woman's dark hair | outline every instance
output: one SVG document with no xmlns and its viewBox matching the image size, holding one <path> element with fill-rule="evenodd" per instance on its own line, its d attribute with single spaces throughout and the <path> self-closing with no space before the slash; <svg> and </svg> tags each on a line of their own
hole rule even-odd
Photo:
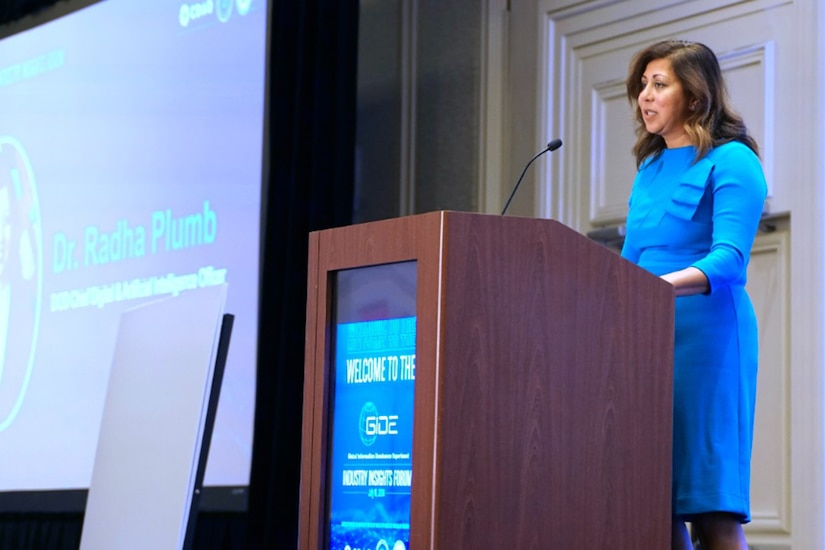
<svg viewBox="0 0 825 550">
<path fill-rule="evenodd" d="M 626 82 L 627 96 L 630 103 L 636 107 L 635 116 L 637 140 L 632 150 L 638 166 L 647 158 L 658 153 L 667 147 L 661 136 L 647 132 L 638 103 L 638 97 L 643 88 L 642 77 L 647 66 L 652 61 L 662 59 L 668 60 L 675 75 L 681 83 L 687 104 L 695 104 L 695 109 L 689 112 L 685 125 L 686 132 L 697 150 L 697 160 L 703 157 L 711 148 L 730 141 L 741 141 L 758 155 L 758 144 L 749 134 L 742 118 L 730 107 L 725 84 L 718 60 L 711 49 L 700 43 L 672 40 L 667 40 L 652 45 L 638 52 L 631 61 Z"/>
</svg>

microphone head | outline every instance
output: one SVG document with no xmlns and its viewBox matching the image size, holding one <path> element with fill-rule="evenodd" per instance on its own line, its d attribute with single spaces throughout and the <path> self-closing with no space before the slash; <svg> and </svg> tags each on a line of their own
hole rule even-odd
<svg viewBox="0 0 825 550">
<path fill-rule="evenodd" d="M 562 146 L 562 140 L 557 138 L 548 143 L 547 148 L 551 152 L 556 150 Z"/>
</svg>

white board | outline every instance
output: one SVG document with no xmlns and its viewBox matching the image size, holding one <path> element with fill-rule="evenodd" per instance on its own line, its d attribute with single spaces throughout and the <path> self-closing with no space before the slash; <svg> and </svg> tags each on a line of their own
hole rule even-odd
<svg viewBox="0 0 825 550">
<path fill-rule="evenodd" d="M 181 548 L 185 537 L 203 437 L 227 288 L 225 284 L 190 291 L 124 312 L 121 316 L 82 531 L 81 550 L 136 550 Z"/>
</svg>

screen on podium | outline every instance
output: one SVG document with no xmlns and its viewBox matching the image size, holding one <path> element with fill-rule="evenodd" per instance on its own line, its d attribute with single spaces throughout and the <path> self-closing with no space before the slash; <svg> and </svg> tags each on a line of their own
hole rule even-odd
<svg viewBox="0 0 825 550">
<path fill-rule="evenodd" d="M 333 316 L 334 320 L 330 402 L 330 450 L 328 463 L 327 548 L 373 548 L 377 550 L 403 550 L 409 546 L 416 338 L 416 261 L 405 262 L 362 267 L 336 272 L 334 280 Z"/>
</svg>

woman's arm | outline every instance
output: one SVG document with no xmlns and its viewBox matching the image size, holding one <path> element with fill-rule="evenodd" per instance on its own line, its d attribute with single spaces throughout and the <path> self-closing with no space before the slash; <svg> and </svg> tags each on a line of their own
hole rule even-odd
<svg viewBox="0 0 825 550">
<path fill-rule="evenodd" d="M 733 142 L 717 148 L 713 174 L 713 237 L 709 254 L 693 264 L 706 278 L 710 292 L 733 283 L 744 283 L 751 250 L 763 209 L 767 188 L 762 168 L 757 156 L 742 143 Z"/>
</svg>

